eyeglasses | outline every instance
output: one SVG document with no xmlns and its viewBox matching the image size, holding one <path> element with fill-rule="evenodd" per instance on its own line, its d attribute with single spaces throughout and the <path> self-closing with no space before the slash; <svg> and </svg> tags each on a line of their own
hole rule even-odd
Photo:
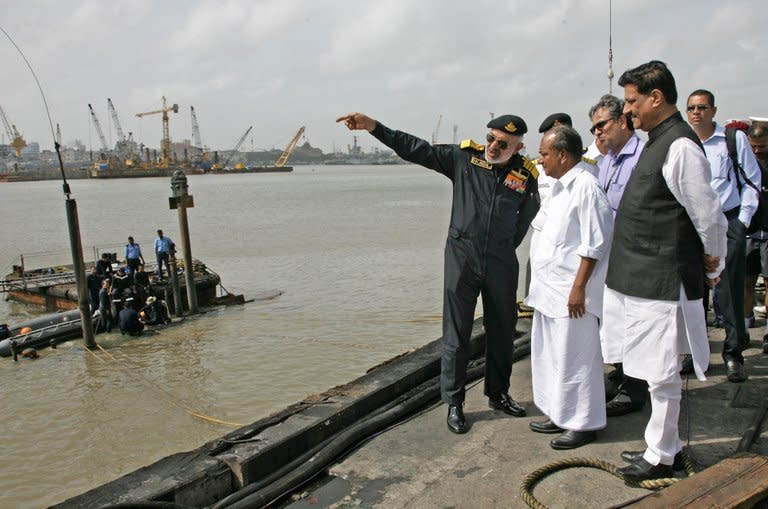
<svg viewBox="0 0 768 509">
<path fill-rule="evenodd" d="M 501 150 L 506 150 L 509 146 L 508 142 L 507 142 L 496 137 L 493 134 L 489 133 L 486 135 L 486 139 L 489 146 L 495 142 L 497 142 L 498 146 Z"/>
<path fill-rule="evenodd" d="M 699 104 L 697 105 L 692 105 L 687 107 L 687 111 L 689 112 L 693 112 L 697 110 L 701 111 L 705 111 L 711 108 L 709 107 L 711 106 L 704 104 Z"/>
<path fill-rule="evenodd" d="M 610 118 L 598 122 L 593 125 L 590 129 L 590 133 L 594 135 L 596 131 L 601 130 L 599 131 L 603 132 L 608 123 L 614 120 L 616 120 L 612 118 Z"/>
</svg>

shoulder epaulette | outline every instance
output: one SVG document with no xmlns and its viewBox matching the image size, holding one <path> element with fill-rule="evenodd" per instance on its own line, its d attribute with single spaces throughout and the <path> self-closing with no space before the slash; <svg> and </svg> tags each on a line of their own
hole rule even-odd
<svg viewBox="0 0 768 509">
<path fill-rule="evenodd" d="M 524 156 L 522 156 L 523 163 L 523 167 L 530 172 L 533 177 L 537 179 L 539 174 L 538 170 L 536 166 L 536 160 L 531 160 Z"/>
<path fill-rule="evenodd" d="M 470 139 L 466 139 L 461 141 L 459 147 L 463 150 L 467 149 L 471 149 L 477 152 L 483 152 L 485 148 L 484 145 L 479 144 Z"/>
<path fill-rule="evenodd" d="M 584 162 L 585 162 L 592 165 L 597 165 L 597 160 L 582 156 L 581 160 Z"/>
</svg>

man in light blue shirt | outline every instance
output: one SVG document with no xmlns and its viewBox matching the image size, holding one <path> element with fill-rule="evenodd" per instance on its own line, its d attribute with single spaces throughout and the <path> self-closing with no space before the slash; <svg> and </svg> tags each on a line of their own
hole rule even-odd
<svg viewBox="0 0 768 509">
<path fill-rule="evenodd" d="M 726 367 L 728 381 L 736 383 L 744 382 L 747 377 L 744 371 L 742 350 L 749 346 L 749 338 L 744 319 L 744 300 L 743 293 L 746 265 L 746 231 L 757 208 L 759 198 L 757 190 L 761 188 L 761 173 L 745 134 L 740 131 L 736 132 L 737 159 L 743 171 L 733 167 L 727 146 L 725 129 L 713 121 L 716 111 L 714 94 L 707 90 L 699 89 L 690 94 L 687 104 L 687 112 L 689 123 L 702 143 L 711 168 L 711 186 L 720 199 L 720 206 L 728 221 L 726 263 L 720 282 L 715 289 L 715 298 L 722 314 L 726 335 L 722 354 Z M 749 180 L 753 186 L 746 183 L 745 178 Z"/>
<path fill-rule="evenodd" d="M 608 152 L 599 164 L 598 183 L 606 194 L 614 219 L 628 180 L 639 159 L 644 143 L 635 132 L 631 117 L 624 114 L 625 102 L 612 94 L 606 94 L 590 109 L 589 114 L 592 125 L 590 132 L 595 136 L 595 140 Z M 615 371 L 609 374 L 606 386 L 606 413 L 609 418 L 642 410 L 648 395 L 648 386 L 646 381 L 624 375 L 622 363 L 614 363 Z"/>
<path fill-rule="evenodd" d="M 157 260 L 157 275 L 161 280 L 163 277 L 162 264 L 165 263 L 169 278 L 171 275 L 171 271 L 169 263 L 170 254 L 174 244 L 170 238 L 163 235 L 163 231 L 159 229 L 157 231 L 157 237 L 154 242 L 154 247 Z"/>
<path fill-rule="evenodd" d="M 128 242 L 125 246 L 124 254 L 126 264 L 130 273 L 135 272 L 139 265 L 144 263 L 144 259 L 139 244 L 135 242 L 133 236 L 128 236 Z"/>
<path fill-rule="evenodd" d="M 589 115 L 592 122 L 591 132 L 596 138 L 597 142 L 603 145 L 607 150 L 607 154 L 602 160 L 599 166 L 598 181 L 605 192 L 612 209 L 614 217 L 628 180 L 639 158 L 645 143 L 635 133 L 630 117 L 623 115 L 624 101 L 606 93 L 590 111 Z"/>
</svg>

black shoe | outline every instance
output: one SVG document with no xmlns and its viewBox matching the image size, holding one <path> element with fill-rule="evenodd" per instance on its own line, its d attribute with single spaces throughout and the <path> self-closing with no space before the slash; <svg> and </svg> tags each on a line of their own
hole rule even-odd
<svg viewBox="0 0 768 509">
<path fill-rule="evenodd" d="M 768 354 L 768 334 L 765 334 L 762 339 L 762 352 Z"/>
<path fill-rule="evenodd" d="M 726 361 L 727 381 L 734 383 L 741 383 L 746 381 L 747 377 L 742 363 L 732 360 Z"/>
<path fill-rule="evenodd" d="M 447 425 L 450 431 L 457 434 L 462 434 L 467 432 L 468 428 L 462 407 L 454 405 L 450 405 L 448 410 L 447 421 Z"/>
<path fill-rule="evenodd" d="M 620 393 L 613 399 L 606 404 L 606 413 L 607 417 L 613 417 L 628 414 L 634 412 L 641 411 L 644 405 L 644 402 L 639 403 L 632 402 L 627 395 Z"/>
<path fill-rule="evenodd" d="M 533 431 L 539 433 L 544 433 L 548 434 L 555 433 L 559 433 L 565 431 L 559 427 L 549 419 L 547 419 L 543 421 L 535 421 L 529 422 L 529 428 Z"/>
<path fill-rule="evenodd" d="M 558 437 L 552 440 L 550 444 L 553 449 L 560 450 L 572 449 L 577 448 L 592 442 L 595 440 L 597 435 L 595 431 L 580 431 L 566 430 Z"/>
<path fill-rule="evenodd" d="M 684 354 L 680 374 L 683 375 L 694 374 L 694 369 L 693 362 L 691 354 Z"/>
<path fill-rule="evenodd" d="M 489 407 L 496 410 L 500 410 L 509 415 L 516 417 L 522 417 L 526 416 L 526 410 L 507 394 L 503 394 L 497 397 L 489 397 L 488 400 Z"/>
<path fill-rule="evenodd" d="M 630 463 L 637 463 L 641 459 L 643 459 L 643 455 L 645 451 L 623 451 L 621 454 L 621 458 Z M 675 456 L 673 462 L 672 469 L 676 471 L 680 471 L 685 469 L 685 466 L 682 454 L 682 452 L 678 452 Z"/>
<path fill-rule="evenodd" d="M 663 464 L 651 465 L 642 457 L 636 462 L 634 462 L 627 466 L 618 469 L 618 473 L 623 477 L 625 481 L 631 481 L 638 482 L 653 479 L 668 478 L 673 477 L 673 471 L 672 466 Z"/>
</svg>

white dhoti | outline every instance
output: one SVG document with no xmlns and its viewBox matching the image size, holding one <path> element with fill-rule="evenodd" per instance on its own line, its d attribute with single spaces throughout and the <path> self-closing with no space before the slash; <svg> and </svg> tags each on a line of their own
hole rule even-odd
<svg viewBox="0 0 768 509">
<path fill-rule="evenodd" d="M 681 450 L 678 427 L 679 412 L 682 382 L 679 373 L 681 366 L 681 354 L 691 353 L 697 379 L 705 380 L 705 373 L 709 363 L 709 348 L 702 299 L 688 300 L 681 285 L 679 301 L 652 300 L 628 296 L 606 287 L 604 297 L 604 321 L 601 332 L 603 356 L 606 363 L 623 362 L 624 374 L 648 381 L 651 403 L 651 416 L 645 430 L 646 450 L 643 457 L 651 464 L 672 464 L 675 454 Z"/>
<path fill-rule="evenodd" d="M 535 310 L 531 334 L 531 356 L 534 403 L 554 423 L 565 430 L 588 431 L 601 429 L 606 426 L 605 398 L 603 372 L 597 317 L 589 313 L 579 318 L 551 318 Z"/>
</svg>

